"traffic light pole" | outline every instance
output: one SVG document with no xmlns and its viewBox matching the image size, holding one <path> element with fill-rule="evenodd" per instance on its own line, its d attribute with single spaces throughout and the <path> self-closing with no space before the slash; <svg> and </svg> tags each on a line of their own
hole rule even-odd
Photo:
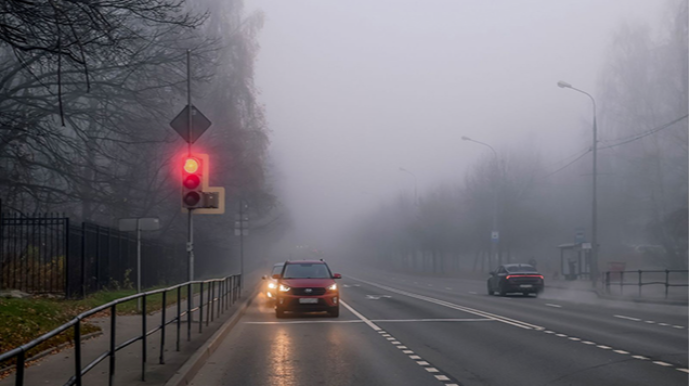
<svg viewBox="0 0 690 386">
<path fill-rule="evenodd" d="M 240 223 L 240 295 L 242 290 L 243 284 L 244 273 L 243 254 L 243 247 L 244 225 L 244 213 L 243 209 L 244 205 L 242 200 L 240 199 L 239 205 Z"/>
<path fill-rule="evenodd" d="M 192 156 L 192 144 L 191 140 L 192 136 L 192 106 L 191 83 L 191 68 L 190 59 L 191 55 L 190 50 L 187 50 L 187 87 L 188 91 L 187 95 L 188 107 L 188 135 L 187 139 L 188 143 L 188 155 Z M 189 269 L 188 270 L 189 277 L 188 280 L 193 282 L 194 278 L 194 263 L 193 240 L 193 218 L 192 209 L 188 208 L 188 237 L 187 248 Z M 192 302 L 191 298 L 187 301 Z"/>
</svg>

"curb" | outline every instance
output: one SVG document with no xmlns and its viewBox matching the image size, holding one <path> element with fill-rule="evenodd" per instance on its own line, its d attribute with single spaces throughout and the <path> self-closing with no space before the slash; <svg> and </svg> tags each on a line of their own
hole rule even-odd
<svg viewBox="0 0 690 386">
<path fill-rule="evenodd" d="M 197 373 L 205 363 L 208 358 L 213 354 L 220 345 L 226 336 L 238 322 L 245 313 L 252 300 L 257 296 L 260 286 L 258 286 L 245 301 L 240 306 L 235 313 L 226 321 L 219 328 L 182 366 L 165 384 L 165 386 L 182 386 L 189 385 Z"/>
</svg>

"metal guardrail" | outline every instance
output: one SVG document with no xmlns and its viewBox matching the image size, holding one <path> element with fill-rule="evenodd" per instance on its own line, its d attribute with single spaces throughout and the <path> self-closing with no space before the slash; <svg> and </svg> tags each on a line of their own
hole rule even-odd
<svg viewBox="0 0 690 386">
<path fill-rule="evenodd" d="M 638 296 L 642 298 L 642 287 L 648 285 L 665 285 L 665 298 L 668 298 L 669 287 L 688 287 L 688 283 L 670 283 L 670 274 L 677 273 L 683 273 L 688 274 L 689 270 L 638 270 L 636 271 L 607 271 L 605 277 L 605 284 L 607 293 L 611 294 L 611 285 L 618 286 L 620 287 L 620 292 L 623 293 L 624 286 L 638 286 Z M 653 274 L 664 274 L 664 281 L 657 281 L 659 280 L 643 282 L 643 275 L 644 273 Z M 625 282 L 625 273 L 630 274 L 637 274 L 637 281 Z"/>
<path fill-rule="evenodd" d="M 26 358 L 26 353 L 43 342 L 71 328 L 74 328 L 74 375 L 63 385 L 68 386 L 82 386 L 82 377 L 105 359 L 109 357 L 108 384 L 113 386 L 116 369 L 116 352 L 140 340 L 142 344 L 141 380 L 145 382 L 147 355 L 147 337 L 159 331 L 161 331 L 159 363 L 164 364 L 166 325 L 176 323 L 176 351 L 180 351 L 180 339 L 182 318 L 186 315 L 187 329 L 187 341 L 191 340 L 194 313 L 198 311 L 198 332 L 202 334 L 204 321 L 206 326 L 234 304 L 241 297 L 241 275 L 237 274 L 223 278 L 200 281 L 192 281 L 161 289 L 141 293 L 118 299 L 80 314 L 70 321 L 28 343 L 0 355 L 0 363 L 16 358 L 15 386 L 24 386 L 24 375 L 26 362 L 32 358 Z M 110 332 L 109 349 L 85 366 L 82 366 L 81 355 L 81 322 L 91 315 L 110 309 Z M 133 337 L 118 345 L 116 343 L 116 335 L 117 305 L 141 298 L 141 335 Z M 162 293 L 161 322 L 154 328 L 147 331 L 146 297 Z M 177 291 L 176 317 L 166 320 L 167 292 Z M 181 294 L 185 286 L 187 294 L 187 309 L 183 312 Z M 194 292 L 193 287 L 198 285 L 199 306 L 193 307 Z M 206 307 L 206 319 L 204 320 L 204 307 Z M 205 291 L 207 300 L 203 300 Z"/>
</svg>

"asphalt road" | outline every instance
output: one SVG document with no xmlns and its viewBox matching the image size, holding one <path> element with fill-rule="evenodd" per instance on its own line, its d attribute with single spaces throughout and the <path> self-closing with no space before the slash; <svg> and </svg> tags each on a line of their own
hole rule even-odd
<svg viewBox="0 0 690 386">
<path fill-rule="evenodd" d="M 631 304 L 597 300 L 593 294 L 551 290 L 540 297 L 500 297 L 487 295 L 485 283 L 374 272 L 346 272 L 340 283 L 342 301 L 340 318 L 331 318 L 324 314 L 293 315 L 278 321 L 262 295 L 256 298 L 248 311 L 197 375 L 192 384 L 197 386 L 238 385 L 597 385 L 686 385 L 688 381 L 688 307 Z"/>
</svg>

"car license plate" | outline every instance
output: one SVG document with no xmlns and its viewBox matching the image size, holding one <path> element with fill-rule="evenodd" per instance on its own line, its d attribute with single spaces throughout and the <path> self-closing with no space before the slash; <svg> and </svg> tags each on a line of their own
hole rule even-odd
<svg viewBox="0 0 690 386">
<path fill-rule="evenodd" d="M 318 303 L 318 298 L 300 298 L 299 301 L 300 304 L 314 304 Z"/>
<path fill-rule="evenodd" d="M 520 285 L 520 288 L 532 288 L 532 285 L 530 284 L 524 284 Z"/>
</svg>

